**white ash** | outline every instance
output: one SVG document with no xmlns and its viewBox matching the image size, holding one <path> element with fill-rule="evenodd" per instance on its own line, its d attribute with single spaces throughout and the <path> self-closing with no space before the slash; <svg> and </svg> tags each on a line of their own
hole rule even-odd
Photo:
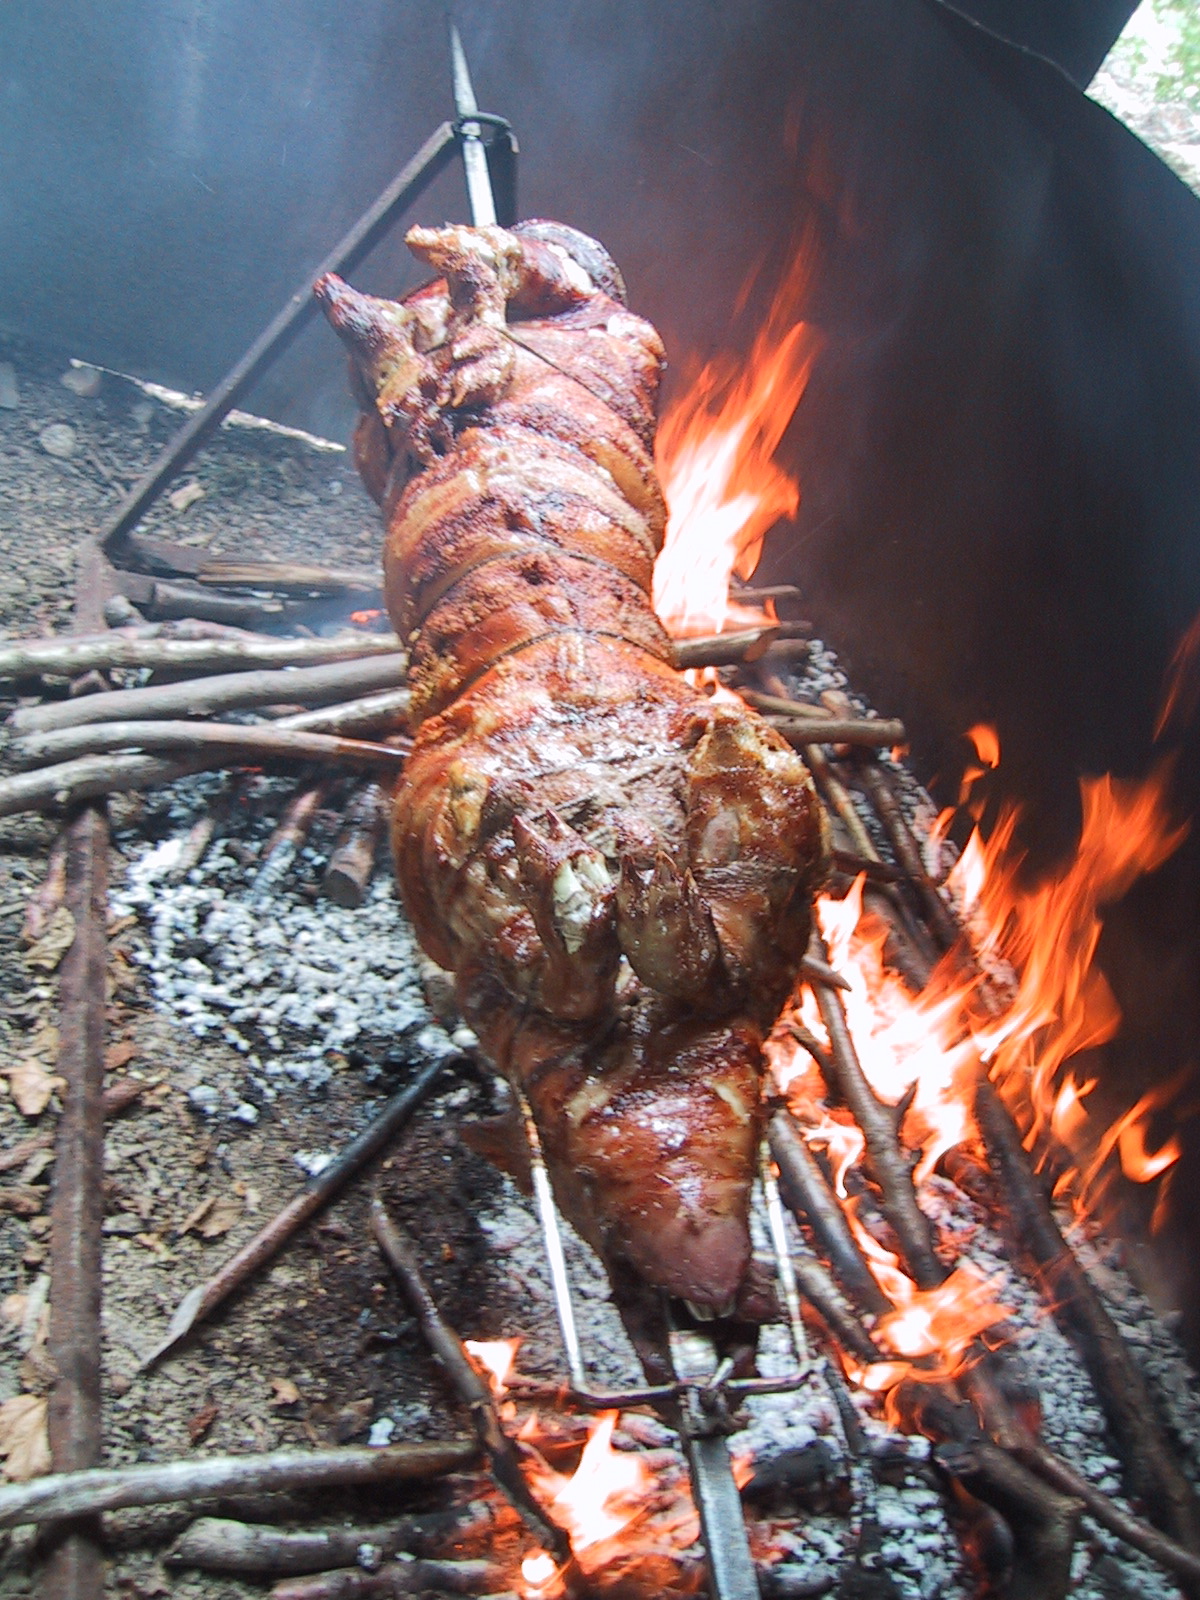
<svg viewBox="0 0 1200 1600">
<path fill-rule="evenodd" d="M 284 802 L 289 787 L 264 779 L 253 797 L 264 804 L 237 807 L 196 868 L 173 880 L 188 828 L 214 804 L 219 779 L 200 777 L 177 783 L 167 796 L 170 835 L 159 844 L 149 844 L 138 830 L 119 836 L 128 865 L 126 882 L 110 894 L 113 915 L 137 913 L 146 938 L 133 957 L 146 968 L 155 1003 L 200 1038 L 216 1035 L 244 1055 L 254 1089 L 268 1102 L 288 1083 L 319 1090 L 350 1048 L 368 1041 L 379 1048 L 430 1023 L 418 978 L 416 945 L 386 873 L 380 871 L 360 909 L 340 908 L 316 893 L 337 821 L 315 827 L 288 874 L 277 878 L 271 863 L 267 888 L 255 852 L 271 834 L 270 801 Z M 203 1082 L 190 1091 L 191 1103 L 202 1112 L 248 1122 L 258 1113 L 246 1098 L 223 1100 Z M 439 1029 L 434 1046 L 447 1048 Z"/>
</svg>

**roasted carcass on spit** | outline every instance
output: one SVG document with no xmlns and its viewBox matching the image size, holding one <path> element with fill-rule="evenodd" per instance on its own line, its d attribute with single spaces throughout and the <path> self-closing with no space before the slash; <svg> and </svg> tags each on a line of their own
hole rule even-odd
<svg viewBox="0 0 1200 1600">
<path fill-rule="evenodd" d="M 395 799 L 394 852 L 403 900 L 425 951 L 455 974 L 459 1004 L 492 1061 L 531 1101 L 560 1208 L 605 1259 L 619 1300 L 629 1304 L 650 1284 L 711 1315 L 754 1314 L 748 1210 L 760 1133 L 761 1042 L 792 987 L 809 935 L 811 898 L 827 854 L 820 811 L 802 760 L 752 712 L 713 700 L 672 669 L 672 647 L 649 603 L 651 576 L 666 517 L 652 456 L 663 348 L 655 328 L 626 309 L 621 275 L 599 244 L 559 224 L 531 222 L 513 228 L 412 228 L 407 243 L 439 276 L 398 303 L 359 294 L 331 275 L 316 285 L 331 322 L 352 353 L 352 376 L 364 410 L 354 440 L 359 468 L 386 519 L 385 590 L 393 625 L 410 642 L 415 744 Z"/>
</svg>

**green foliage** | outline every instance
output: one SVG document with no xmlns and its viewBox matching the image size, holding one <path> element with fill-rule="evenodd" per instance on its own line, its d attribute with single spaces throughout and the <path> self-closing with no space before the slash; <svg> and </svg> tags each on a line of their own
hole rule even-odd
<svg viewBox="0 0 1200 1600">
<path fill-rule="evenodd" d="M 1196 109 L 1200 109 L 1200 4 L 1195 0 L 1152 0 L 1155 17 L 1176 29 L 1176 36 L 1167 53 L 1164 70 L 1157 75 L 1155 86 L 1156 98 L 1161 101 L 1182 101 Z"/>
</svg>

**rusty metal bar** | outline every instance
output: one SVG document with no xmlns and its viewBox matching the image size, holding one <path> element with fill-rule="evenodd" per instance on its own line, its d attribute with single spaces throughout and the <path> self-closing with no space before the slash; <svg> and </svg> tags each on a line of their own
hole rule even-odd
<svg viewBox="0 0 1200 1600">
<path fill-rule="evenodd" d="M 411 160 L 312 273 L 307 275 L 285 306 L 191 416 L 114 513 L 99 535 L 102 549 L 112 557 L 135 557 L 149 570 L 176 572 L 174 547 L 135 537 L 132 530 L 182 467 L 193 458 L 241 398 L 285 350 L 317 311 L 310 287 L 315 279 L 329 272 L 350 272 L 384 235 L 399 214 L 449 165 L 458 148 L 452 124 L 444 122 L 434 131 Z"/>
</svg>

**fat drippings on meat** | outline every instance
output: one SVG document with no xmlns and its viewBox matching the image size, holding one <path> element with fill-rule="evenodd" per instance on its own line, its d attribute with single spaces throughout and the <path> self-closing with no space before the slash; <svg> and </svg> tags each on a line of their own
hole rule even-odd
<svg viewBox="0 0 1200 1600">
<path fill-rule="evenodd" d="M 440 276 L 399 303 L 368 297 L 327 276 L 316 289 L 352 357 L 352 376 L 364 410 L 354 440 L 359 469 L 386 517 L 385 594 L 395 629 L 409 640 L 416 740 L 396 797 L 393 847 L 403 899 L 424 949 L 455 976 L 460 1004 L 492 1062 L 530 1097 L 560 1208 L 604 1257 L 620 1299 L 649 1284 L 715 1312 L 751 1301 L 748 1209 L 760 1131 L 761 1042 L 791 988 L 809 935 L 811 896 L 825 868 L 820 812 L 801 759 L 752 712 L 712 701 L 672 669 L 672 648 L 649 603 L 651 576 L 666 517 L 652 453 L 663 349 L 655 328 L 625 308 L 620 277 L 601 246 L 568 228 L 538 222 L 515 228 L 412 228 L 407 243 Z"/>
</svg>

